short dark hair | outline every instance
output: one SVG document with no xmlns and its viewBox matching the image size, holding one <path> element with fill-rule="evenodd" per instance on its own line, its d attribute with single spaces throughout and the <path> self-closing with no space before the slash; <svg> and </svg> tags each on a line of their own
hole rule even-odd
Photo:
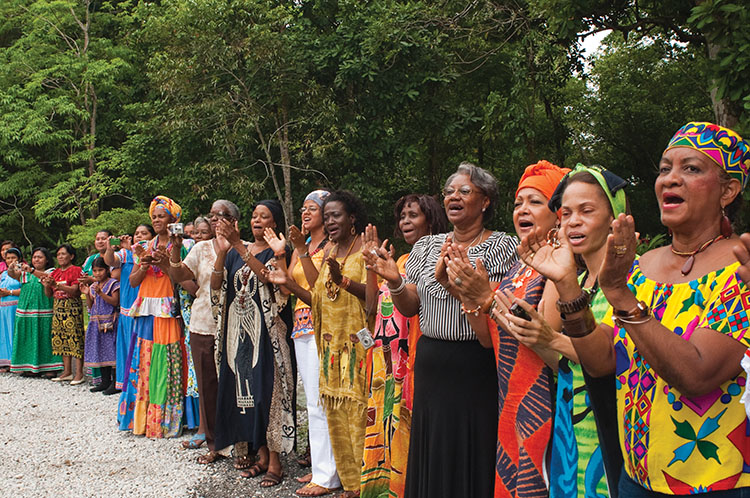
<svg viewBox="0 0 750 498">
<path fill-rule="evenodd" d="M 52 255 L 50 251 L 45 247 L 37 247 L 32 250 L 31 254 L 32 258 L 36 252 L 41 252 L 45 258 L 46 262 L 45 263 L 45 269 L 48 269 L 54 267 L 54 260 Z"/>
<path fill-rule="evenodd" d="M 421 194 L 408 194 L 399 198 L 394 207 L 394 216 L 396 225 L 394 231 L 394 235 L 398 237 L 403 236 L 399 227 L 401 213 L 406 206 L 413 203 L 418 204 L 427 221 L 430 230 L 430 234 L 438 234 L 447 232 L 449 227 L 449 223 L 442 205 L 432 196 Z"/>
<path fill-rule="evenodd" d="M 325 210 L 325 206 L 331 202 L 341 202 L 347 214 L 354 216 L 354 227 L 357 233 L 363 233 L 368 223 L 366 211 L 363 202 L 351 192 L 344 190 L 337 190 L 328 195 L 323 204 L 323 210 Z"/>
<path fill-rule="evenodd" d="M 56 249 L 55 253 L 59 252 L 59 250 L 64 248 L 70 255 L 71 253 L 71 255 L 74 260 L 76 256 L 76 252 L 75 250 L 70 244 L 66 243 L 59 245 Z"/>
<path fill-rule="evenodd" d="M 0 248 L 7 245 L 11 245 L 11 247 L 15 247 L 18 248 L 18 247 L 14 241 L 10 240 L 3 240 L 0 244 Z"/>
<path fill-rule="evenodd" d="M 106 263 L 101 256 L 98 256 L 93 260 L 91 268 L 97 268 L 104 269 L 108 272 L 106 273 L 111 276 L 110 271 L 110 267 Z"/>
<path fill-rule="evenodd" d="M 99 233 L 104 233 L 108 236 L 112 236 L 113 235 L 111 231 L 107 229 L 101 229 L 97 231 L 97 235 Z"/>
<path fill-rule="evenodd" d="M 140 227 L 144 227 L 148 230 L 152 237 L 156 237 L 156 233 L 152 225 L 143 223 L 145 224 L 141 224 L 137 225 L 136 229 Z"/>
</svg>

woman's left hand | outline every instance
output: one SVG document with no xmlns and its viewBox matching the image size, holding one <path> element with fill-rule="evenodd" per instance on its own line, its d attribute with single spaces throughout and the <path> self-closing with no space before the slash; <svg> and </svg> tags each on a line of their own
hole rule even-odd
<svg viewBox="0 0 750 498">
<path fill-rule="evenodd" d="M 217 234 L 223 236 L 233 247 L 240 243 L 240 235 L 237 221 L 231 221 L 223 218 L 219 220 L 219 223 L 216 229 Z"/>
<path fill-rule="evenodd" d="M 636 254 L 637 240 L 633 218 L 629 215 L 621 214 L 611 224 L 612 230 L 607 239 L 605 257 L 598 274 L 598 280 L 600 287 L 611 304 L 616 307 L 616 302 L 625 297 L 633 296 L 627 285 L 629 274 Z"/>
<path fill-rule="evenodd" d="M 281 239 L 272 228 L 266 227 L 264 231 L 264 238 L 266 242 L 276 255 L 286 251 L 286 240 L 283 234 L 281 234 Z"/>
<path fill-rule="evenodd" d="M 476 269 L 471 265 L 466 248 L 454 243 L 449 246 L 447 252 L 447 273 L 453 288 L 456 289 L 461 296 L 461 300 L 466 307 L 473 308 L 478 305 L 482 305 L 489 301 L 492 294 L 492 288 L 490 284 L 488 274 L 480 258 L 476 258 Z"/>
<path fill-rule="evenodd" d="M 337 260 L 333 256 L 329 256 L 326 262 L 329 266 L 331 279 L 336 285 L 341 285 L 343 278 L 341 271 L 341 267 Z"/>
<path fill-rule="evenodd" d="M 495 301 L 497 305 L 493 313 L 493 319 L 521 343 L 530 348 L 537 347 L 548 348 L 559 333 L 552 329 L 541 314 L 532 306 L 524 300 L 516 297 L 507 289 L 502 292 L 498 291 L 495 295 Z M 529 316 L 532 320 L 526 320 L 511 314 L 510 309 L 513 303 L 517 303 Z"/>
<path fill-rule="evenodd" d="M 4 288 L 0 288 L 0 297 L 5 297 L 9 295 L 10 295 L 10 291 L 8 289 Z"/>
</svg>

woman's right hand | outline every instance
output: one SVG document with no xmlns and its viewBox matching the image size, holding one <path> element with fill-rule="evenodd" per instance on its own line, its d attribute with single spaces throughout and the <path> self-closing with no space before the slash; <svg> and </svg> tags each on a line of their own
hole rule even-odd
<svg viewBox="0 0 750 498">
<path fill-rule="evenodd" d="M 299 228 L 294 225 L 289 227 L 288 234 L 288 238 L 292 245 L 294 249 L 298 251 L 301 254 L 305 252 L 307 248 L 305 241 L 305 237 L 302 233 Z"/>
<path fill-rule="evenodd" d="M 34 269 L 33 267 L 26 263 L 21 263 L 21 271 L 28 273 L 33 273 Z"/>
<path fill-rule="evenodd" d="M 576 264 L 574 255 L 566 239 L 562 234 L 558 233 L 560 244 L 556 248 L 547 243 L 547 235 L 540 228 L 523 238 L 517 249 L 518 254 L 525 263 L 547 278 L 556 283 L 567 277 L 576 275 Z"/>
<path fill-rule="evenodd" d="M 402 277 L 400 273 L 394 257 L 395 251 L 392 245 L 388 248 L 388 239 L 385 239 L 381 245 L 374 248 L 370 248 L 362 252 L 366 265 L 367 269 L 372 271 L 384 279 L 388 281 L 389 286 L 395 288 L 400 284 Z"/>
<path fill-rule="evenodd" d="M 276 285 L 286 285 L 288 280 L 286 272 L 281 270 L 274 265 L 273 264 L 273 269 L 268 272 L 267 277 L 268 281 Z"/>
<path fill-rule="evenodd" d="M 524 300 L 516 297 L 507 289 L 502 292 L 498 290 L 495 295 L 496 306 L 493 312 L 492 318 L 521 343 L 530 348 L 550 348 L 553 342 L 559 333 L 551 328 L 540 312 Z M 510 308 L 514 302 L 527 312 L 532 320 L 526 320 L 511 314 Z M 543 306 L 542 301 L 539 306 Z"/>
<path fill-rule="evenodd" d="M 447 271 L 447 262 L 448 250 L 452 243 L 452 237 L 449 233 L 446 237 L 445 241 L 441 247 L 440 256 L 438 259 L 435 270 L 435 280 L 439 283 L 447 290 L 451 285 Z"/>
</svg>

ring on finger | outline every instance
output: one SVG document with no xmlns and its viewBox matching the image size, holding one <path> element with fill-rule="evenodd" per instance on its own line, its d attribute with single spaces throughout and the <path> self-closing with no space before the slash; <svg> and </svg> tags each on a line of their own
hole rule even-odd
<svg viewBox="0 0 750 498">
<path fill-rule="evenodd" d="M 456 277 L 454 280 L 455 285 L 457 286 L 461 286 L 462 284 L 462 279 L 460 277 Z"/>
<path fill-rule="evenodd" d="M 616 257 L 620 257 L 624 256 L 627 252 L 628 248 L 627 245 L 615 245 L 614 248 L 615 253 Z"/>
</svg>

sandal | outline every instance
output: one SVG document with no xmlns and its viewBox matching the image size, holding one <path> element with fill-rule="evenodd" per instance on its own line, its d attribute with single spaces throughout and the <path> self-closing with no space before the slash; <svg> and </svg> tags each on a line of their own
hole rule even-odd
<svg viewBox="0 0 750 498">
<path fill-rule="evenodd" d="M 283 480 L 284 476 L 283 471 L 279 474 L 269 471 L 267 471 L 260 483 L 260 487 L 264 488 L 268 488 L 276 486 L 280 484 Z"/>
<path fill-rule="evenodd" d="M 248 469 L 254 465 L 255 461 L 254 457 L 248 455 L 244 455 L 246 456 L 235 457 L 233 465 L 235 469 L 240 470 Z"/>
<path fill-rule="evenodd" d="M 332 493 L 336 488 L 328 488 L 309 482 L 309 483 L 295 491 L 295 494 L 299 496 L 312 497 L 322 496 Z"/>
<path fill-rule="evenodd" d="M 197 458 L 197 463 L 204 465 L 210 464 L 215 462 L 220 459 L 224 458 L 224 456 L 214 451 L 210 451 L 203 455 L 202 455 Z"/>
<path fill-rule="evenodd" d="M 249 468 L 240 472 L 240 476 L 244 478 L 253 478 L 261 475 L 267 472 L 268 468 L 262 466 L 258 463 L 255 463 Z"/>
<path fill-rule="evenodd" d="M 296 461 L 300 466 L 305 467 L 310 467 L 311 465 L 311 457 L 309 445 L 305 452 L 297 457 Z"/>
<path fill-rule="evenodd" d="M 182 444 L 183 449 L 197 449 L 201 447 L 205 442 L 205 434 L 196 434 L 188 441 L 183 441 Z"/>
</svg>

